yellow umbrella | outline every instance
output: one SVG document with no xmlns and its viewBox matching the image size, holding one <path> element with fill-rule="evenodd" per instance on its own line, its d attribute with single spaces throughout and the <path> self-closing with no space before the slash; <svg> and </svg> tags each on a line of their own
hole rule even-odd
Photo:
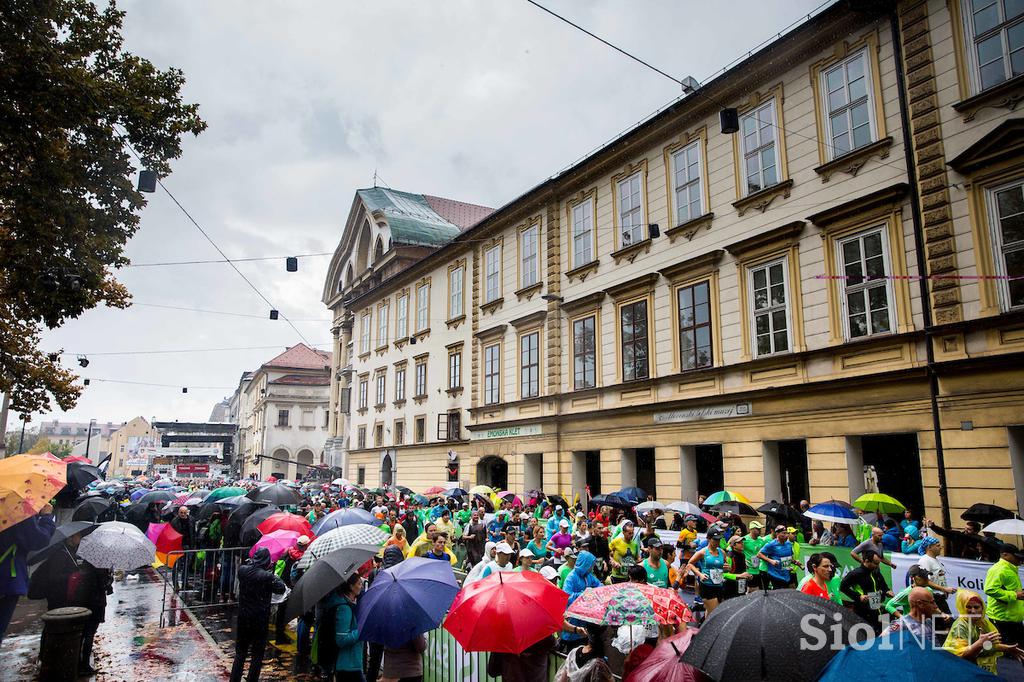
<svg viewBox="0 0 1024 682">
<path fill-rule="evenodd" d="M 49 453 L 39 455 L 17 455 L 0 460 L 0 531 L 36 514 L 51 500 L 54 495 L 66 485 L 67 464 Z"/>
</svg>

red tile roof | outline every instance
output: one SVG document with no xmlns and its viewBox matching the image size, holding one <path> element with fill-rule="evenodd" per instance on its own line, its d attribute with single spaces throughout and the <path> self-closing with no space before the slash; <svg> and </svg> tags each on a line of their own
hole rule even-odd
<svg viewBox="0 0 1024 682">
<path fill-rule="evenodd" d="M 326 375 L 314 376 L 289 374 L 268 382 L 273 385 L 295 385 L 318 386 L 330 386 L 330 377 Z"/>
<path fill-rule="evenodd" d="M 445 219 L 463 230 L 467 229 L 478 223 L 496 210 L 492 208 L 430 195 L 422 195 L 432 210 Z"/>
<path fill-rule="evenodd" d="M 330 366 L 332 362 L 332 357 L 330 353 L 310 348 L 303 343 L 299 343 L 264 364 L 263 367 L 269 367 L 324 370 L 325 366 Z"/>
</svg>

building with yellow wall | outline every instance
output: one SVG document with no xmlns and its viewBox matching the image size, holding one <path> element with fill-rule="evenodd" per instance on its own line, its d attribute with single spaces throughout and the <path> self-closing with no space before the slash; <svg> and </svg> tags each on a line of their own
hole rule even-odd
<svg viewBox="0 0 1024 682">
<path fill-rule="evenodd" d="M 337 453 L 349 478 L 421 488 L 454 480 L 520 490 L 596 494 L 635 484 L 661 499 L 692 499 L 725 486 L 754 500 L 851 499 L 875 485 L 937 521 L 980 501 L 1020 509 L 1024 504 L 1024 279 L 1024 226 L 1024 122 L 1012 109 L 1024 96 L 1024 76 L 1015 75 L 1006 37 L 1021 20 L 998 2 L 995 15 L 972 15 L 957 1 L 899 2 L 893 14 L 832 5 L 578 163 L 496 210 L 467 209 L 461 224 L 431 197 L 376 189 L 357 191 L 322 297 L 333 313 L 335 338 L 329 449 Z M 738 132 L 724 132 L 722 110 L 736 110 Z M 993 44 L 1006 52 L 994 62 Z"/>
</svg>

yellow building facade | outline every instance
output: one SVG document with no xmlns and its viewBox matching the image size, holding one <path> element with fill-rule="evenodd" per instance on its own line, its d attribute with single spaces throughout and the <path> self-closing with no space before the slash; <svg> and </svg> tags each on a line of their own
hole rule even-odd
<svg viewBox="0 0 1024 682">
<path fill-rule="evenodd" d="M 583 495 L 637 486 L 660 499 L 688 499 L 726 487 L 756 501 L 850 499 L 877 487 L 938 522 L 979 501 L 1020 509 L 1024 478 L 1024 286 L 1024 232 L 1015 222 L 1024 209 L 1021 120 L 1012 110 L 1024 89 L 1006 54 L 1003 78 L 977 64 L 979 44 L 1017 24 L 1001 3 L 991 26 L 951 1 L 902 2 L 892 16 L 830 7 L 572 167 L 493 212 L 482 211 L 414 254 L 401 230 L 423 210 L 398 202 L 386 207 L 359 190 L 323 294 L 336 319 L 331 431 L 349 478 L 371 485 L 389 481 L 416 489 L 458 483 Z M 396 398 L 398 381 L 417 390 Z M 397 307 L 410 305 L 402 328 Z"/>
</svg>

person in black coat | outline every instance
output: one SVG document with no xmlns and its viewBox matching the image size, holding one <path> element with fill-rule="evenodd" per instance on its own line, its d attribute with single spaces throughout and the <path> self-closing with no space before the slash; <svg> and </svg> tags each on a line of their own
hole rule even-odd
<svg viewBox="0 0 1024 682">
<path fill-rule="evenodd" d="M 245 660 L 251 654 L 251 660 L 247 677 L 248 682 L 257 682 L 260 677 L 264 652 L 268 637 L 272 594 L 283 594 L 286 589 L 285 583 L 271 571 L 271 560 L 269 551 L 265 548 L 259 548 L 253 556 L 240 567 L 238 572 L 239 594 L 236 634 L 235 655 L 230 678 L 231 682 L 241 682 Z"/>
</svg>

